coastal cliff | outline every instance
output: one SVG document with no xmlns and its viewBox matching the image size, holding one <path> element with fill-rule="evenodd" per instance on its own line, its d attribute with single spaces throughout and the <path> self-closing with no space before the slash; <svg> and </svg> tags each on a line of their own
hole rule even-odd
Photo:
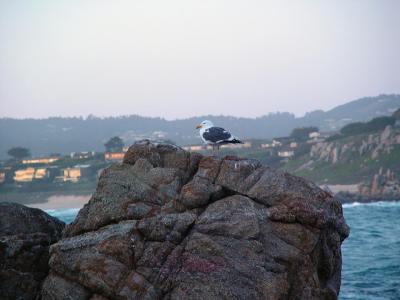
<svg viewBox="0 0 400 300">
<path fill-rule="evenodd" d="M 359 186 L 359 193 L 364 197 L 371 199 L 376 199 L 380 200 L 382 199 L 391 200 L 391 199 L 395 200 L 400 198 L 400 181 L 394 173 L 394 172 L 389 169 L 387 169 L 385 173 L 381 167 L 378 173 L 374 175 L 370 183 Z"/>
<path fill-rule="evenodd" d="M 344 163 L 350 163 L 354 160 L 355 156 L 362 156 L 365 160 L 369 159 L 374 160 L 385 154 L 391 154 L 395 149 L 396 145 L 400 145 L 400 130 L 391 126 L 387 126 L 384 130 L 378 133 L 361 135 L 348 137 L 341 140 L 317 143 L 311 147 L 310 156 L 313 159 L 317 161 L 325 161 L 333 164 Z"/>
<path fill-rule="evenodd" d="M 122 164 L 112 166 L 102 173 L 96 191 L 89 202 L 79 213 L 75 221 L 65 228 L 63 238 L 50 248 L 50 273 L 43 284 L 42 295 L 43 299 L 112 299 L 222 299 L 226 298 L 249 299 L 336 299 L 339 293 L 341 276 L 341 243 L 349 235 L 349 229 L 344 220 L 340 203 L 329 194 L 306 180 L 262 166 L 258 161 L 231 157 L 218 158 L 187 152 L 175 146 L 142 141 L 130 147 Z"/>
<path fill-rule="evenodd" d="M 338 197 L 346 202 L 379 200 L 400 199 L 400 126 L 388 126 L 384 129 L 376 132 L 347 135 L 340 136 L 324 142 L 319 142 L 312 145 L 310 152 L 290 162 L 285 168 L 288 171 L 300 176 L 314 181 L 321 186 L 326 186 L 338 193 Z"/>
</svg>

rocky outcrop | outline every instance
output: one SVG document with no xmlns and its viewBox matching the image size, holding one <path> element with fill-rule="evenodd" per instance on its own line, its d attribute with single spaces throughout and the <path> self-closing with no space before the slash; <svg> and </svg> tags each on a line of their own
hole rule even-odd
<svg viewBox="0 0 400 300">
<path fill-rule="evenodd" d="M 371 180 L 367 183 L 362 183 L 355 185 L 350 185 L 352 188 L 352 190 L 342 190 L 336 191 L 335 197 L 342 203 L 347 203 L 358 202 L 365 203 L 379 201 L 396 200 L 397 202 L 400 198 L 400 180 L 392 170 L 386 168 L 386 172 L 382 167 L 379 170 L 379 172 L 373 175 Z M 345 187 L 350 187 L 348 186 L 342 186 Z"/>
<path fill-rule="evenodd" d="M 383 200 L 389 200 L 393 199 L 398 200 L 400 193 L 400 181 L 392 171 L 388 168 L 385 173 L 381 167 L 378 173 L 374 175 L 370 183 L 368 184 L 361 184 L 359 187 L 359 194 L 366 199 Z"/>
<path fill-rule="evenodd" d="M 342 141 L 322 142 L 314 144 L 311 148 L 310 153 L 310 157 L 315 161 L 322 161 L 329 162 L 333 164 L 342 163 L 348 163 L 360 156 L 369 159 L 376 159 L 383 154 L 390 154 L 393 150 L 395 146 L 400 144 L 400 131 L 388 125 L 382 132 L 367 135 L 364 137 L 355 137 L 345 143 Z"/>
<path fill-rule="evenodd" d="M 263 166 L 258 161 L 233 157 L 218 158 L 187 152 L 175 146 L 142 141 L 130 147 L 122 164 L 112 166 L 102 172 L 96 191 L 89 202 L 79 213 L 74 222 L 66 227 L 62 240 L 51 246 L 49 263 L 51 270 L 43 285 L 42 299 L 190 299 L 336 299 L 339 293 L 341 276 L 341 243 L 350 233 L 343 217 L 341 204 L 329 194 L 306 180 Z"/>
<path fill-rule="evenodd" d="M 38 299 L 40 296 L 41 283 L 48 274 L 49 246 L 53 243 L 57 242 L 61 237 L 61 233 L 64 227 L 64 223 L 48 215 L 44 212 L 38 209 L 29 208 L 19 204 L 11 203 L 0 203 L 0 299 Z"/>
</svg>

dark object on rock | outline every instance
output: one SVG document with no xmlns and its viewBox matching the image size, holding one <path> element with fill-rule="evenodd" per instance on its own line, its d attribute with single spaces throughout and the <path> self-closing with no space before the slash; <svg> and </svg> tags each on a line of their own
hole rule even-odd
<svg viewBox="0 0 400 300">
<path fill-rule="evenodd" d="M 341 243 L 350 233 L 343 217 L 341 204 L 329 194 L 306 180 L 262 166 L 258 161 L 231 157 L 219 158 L 202 156 L 196 153 L 189 153 L 175 146 L 142 141 L 130 147 L 122 164 L 110 167 L 102 173 L 97 189 L 90 201 L 79 213 L 74 222 L 66 227 L 63 239 L 51 247 L 50 273 L 43 286 L 43 299 L 63 299 L 67 294 L 76 299 L 335 299 L 339 294 L 341 275 Z M 57 289 L 65 294 L 54 293 Z"/>
<path fill-rule="evenodd" d="M 50 216 L 39 209 L 29 208 L 19 204 L 11 203 L 0 203 L 0 299 L 36 299 L 40 297 L 41 283 L 48 274 L 49 246 L 59 240 L 65 224 L 57 219 Z"/>
</svg>

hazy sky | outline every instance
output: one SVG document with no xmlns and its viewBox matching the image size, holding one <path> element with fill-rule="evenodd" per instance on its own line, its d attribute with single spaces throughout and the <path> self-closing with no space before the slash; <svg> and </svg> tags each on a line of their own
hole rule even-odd
<svg viewBox="0 0 400 300">
<path fill-rule="evenodd" d="M 135 114 L 164 117 L 168 119 L 207 114 L 218 114 L 254 117 L 276 111 L 289 111 L 300 115 L 313 109 L 328 109 L 359 97 L 400 92 L 400 1 L 378 0 L 293 1 L 243 0 L 114 0 L 110 1 L 92 0 L 0 0 L 0 116 L 37 118 L 58 115 L 69 116 L 94 114 L 100 116 Z"/>
</svg>

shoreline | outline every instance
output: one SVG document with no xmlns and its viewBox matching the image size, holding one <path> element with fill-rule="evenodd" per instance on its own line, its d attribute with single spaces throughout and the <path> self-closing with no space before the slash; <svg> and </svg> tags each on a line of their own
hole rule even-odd
<svg viewBox="0 0 400 300">
<path fill-rule="evenodd" d="M 94 191 L 92 190 L 81 190 L 63 190 L 57 191 L 25 192 L 16 192 L 0 194 L 0 202 L 10 202 L 17 203 L 25 205 L 30 206 L 37 204 L 43 204 L 47 203 L 49 198 L 56 196 L 86 196 L 90 197 Z"/>
<path fill-rule="evenodd" d="M 367 195 L 359 192 L 359 187 L 361 183 L 356 184 L 331 184 L 319 185 L 320 188 L 330 193 L 342 203 L 342 204 L 359 202 L 360 203 L 367 203 L 381 201 L 399 201 L 400 197 L 400 194 L 385 194 Z"/>
<path fill-rule="evenodd" d="M 380 200 L 368 202 L 363 202 L 365 203 L 359 202 L 355 202 L 341 204 L 343 208 L 348 208 L 362 206 L 376 206 L 393 205 L 397 205 L 400 203 L 400 199 L 396 199 L 398 200 L 388 200 L 384 201 Z"/>
<path fill-rule="evenodd" d="M 395 195 L 375 196 L 376 197 L 366 196 L 359 193 L 342 192 L 339 192 L 332 195 L 339 200 L 342 204 L 355 203 L 364 203 L 381 202 L 400 201 L 400 195 Z"/>
</svg>

